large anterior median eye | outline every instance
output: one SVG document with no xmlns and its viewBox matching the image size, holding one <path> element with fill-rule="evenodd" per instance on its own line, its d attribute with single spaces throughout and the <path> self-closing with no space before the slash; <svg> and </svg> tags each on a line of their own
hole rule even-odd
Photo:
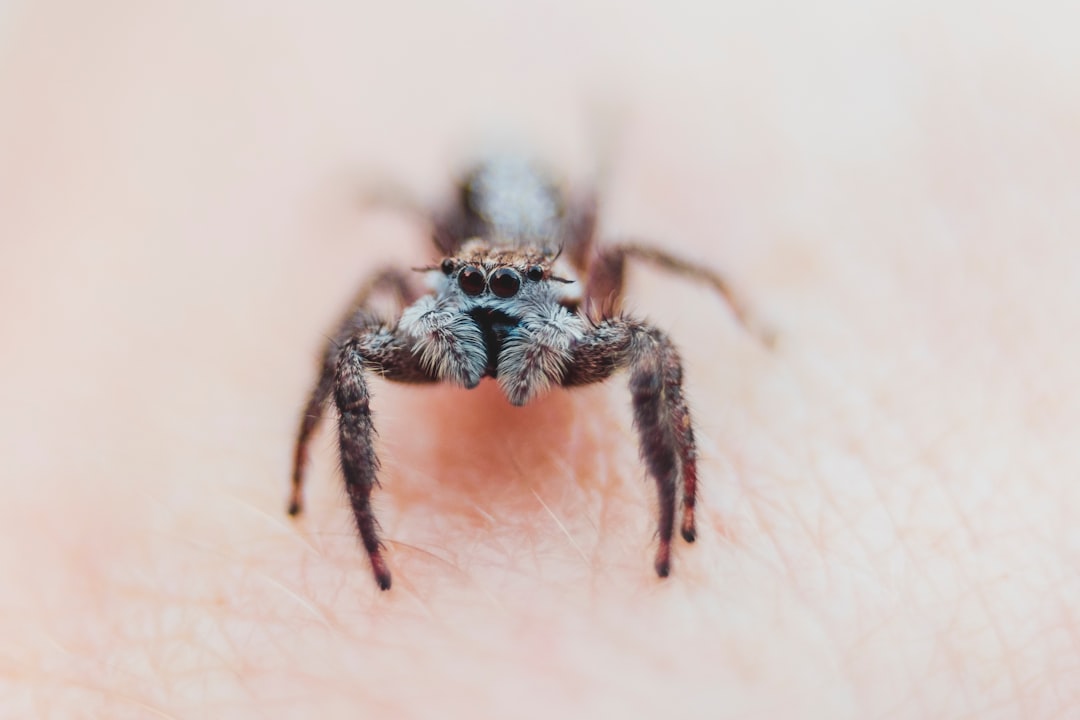
<svg viewBox="0 0 1080 720">
<path fill-rule="evenodd" d="M 485 279 L 483 271 L 474 266 L 467 266 L 461 270 L 458 279 L 458 283 L 462 290 L 467 294 L 473 296 L 479 295 L 483 292 L 485 285 Z"/>
<path fill-rule="evenodd" d="M 517 272 L 509 268 L 501 268 L 493 273 L 489 281 L 489 285 L 493 293 L 500 298 L 508 298 L 514 296 L 520 288 L 521 282 L 521 277 Z"/>
</svg>

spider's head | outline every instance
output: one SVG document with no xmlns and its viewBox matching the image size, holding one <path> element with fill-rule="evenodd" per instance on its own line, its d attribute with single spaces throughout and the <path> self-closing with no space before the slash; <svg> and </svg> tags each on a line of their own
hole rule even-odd
<svg viewBox="0 0 1080 720">
<path fill-rule="evenodd" d="M 460 296 L 464 308 L 484 307 L 501 310 L 511 316 L 521 316 L 514 310 L 524 305 L 564 303 L 578 292 L 574 280 L 555 274 L 554 270 L 557 258 L 530 249 L 512 248 L 492 248 L 482 243 L 467 243 L 456 256 L 444 258 L 437 267 L 442 276 L 439 283 L 442 294 Z"/>
</svg>

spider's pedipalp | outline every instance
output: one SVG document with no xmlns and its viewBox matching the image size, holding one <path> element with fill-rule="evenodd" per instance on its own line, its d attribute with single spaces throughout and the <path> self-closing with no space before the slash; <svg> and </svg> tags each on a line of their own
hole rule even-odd
<svg viewBox="0 0 1080 720">
<path fill-rule="evenodd" d="M 561 380 L 572 357 L 572 346 L 584 337 L 586 326 L 581 317 L 568 311 L 560 305 L 552 304 L 537 312 L 525 316 L 504 341 L 499 355 L 498 380 L 509 401 L 516 406 L 524 405 Z"/>
<path fill-rule="evenodd" d="M 476 387 L 485 373 L 488 357 L 480 327 L 470 316 L 457 309 L 454 297 L 439 299 L 433 296 L 425 296 L 406 309 L 399 322 L 400 331 L 412 341 L 412 350 L 418 356 L 420 364 L 435 378 L 469 388 Z"/>
</svg>

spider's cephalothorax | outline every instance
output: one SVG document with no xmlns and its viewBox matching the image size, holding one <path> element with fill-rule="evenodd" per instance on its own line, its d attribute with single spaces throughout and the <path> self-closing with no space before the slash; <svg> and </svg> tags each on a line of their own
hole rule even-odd
<svg viewBox="0 0 1080 720">
<path fill-rule="evenodd" d="M 434 241 L 444 257 L 434 265 L 419 269 L 430 279 L 425 291 L 404 271 L 385 270 L 364 286 L 325 351 L 321 372 L 302 417 L 295 453 L 290 514 L 299 514 L 308 443 L 330 396 L 338 409 L 340 455 L 349 499 L 378 585 L 388 590 L 392 578 L 385 563 L 370 502 L 378 465 L 374 450 L 367 375 L 373 373 L 395 381 L 418 383 L 446 381 L 472 389 L 485 377 L 496 379 L 512 404 L 523 405 L 554 385 L 567 387 L 599 382 L 621 369 L 627 369 L 642 456 L 659 490 L 659 545 L 654 567 L 661 578 L 669 574 L 671 542 L 680 495 L 682 510 L 681 534 L 689 543 L 695 539 L 696 453 L 691 420 L 683 394 L 681 361 L 664 332 L 618 312 L 627 258 L 637 258 L 706 282 L 723 295 L 741 321 L 745 321 L 739 304 L 719 275 L 650 247 L 628 244 L 595 248 L 595 197 L 569 198 L 529 163 L 506 159 L 480 165 L 462 180 L 457 202 L 431 217 Z M 370 309 L 374 294 L 392 292 L 404 308 L 395 322 L 380 321 Z"/>
</svg>

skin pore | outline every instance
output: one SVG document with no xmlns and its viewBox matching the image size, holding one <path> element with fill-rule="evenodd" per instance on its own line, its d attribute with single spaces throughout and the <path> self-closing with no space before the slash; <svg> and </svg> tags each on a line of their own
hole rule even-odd
<svg viewBox="0 0 1080 720">
<path fill-rule="evenodd" d="M 511 19 L 494 8 L 427 8 L 422 28 L 407 10 L 329 5 L 316 12 L 273 3 L 255 11 L 187 5 L 152 12 L 124 2 L 93 10 L 58 0 L 26 5 L 3 39 L 0 78 L 0 444 L 6 501 L 0 505 L 0 717 L 647 717 L 1070 717 L 1078 708 L 1080 494 L 1078 308 L 1076 96 L 1066 79 L 1079 51 L 1053 31 L 1070 23 L 967 14 L 920 4 L 884 18 L 835 2 L 850 27 L 807 16 L 780 28 L 765 14 L 697 18 L 647 9 L 617 26 L 618 47 L 606 45 L 611 13 L 588 6 L 572 17 L 524 4 Z M 490 120 L 522 126 L 555 169 L 586 178 L 596 146 L 580 117 L 590 88 L 565 86 L 581 70 L 620 77 L 627 107 L 601 215 L 605 235 L 647 239 L 725 273 L 778 336 L 772 352 L 750 338 L 709 290 L 636 266 L 630 271 L 629 307 L 668 331 L 682 354 L 701 458 L 697 543 L 674 542 L 671 578 L 654 576 L 654 490 L 638 457 L 625 376 L 512 408 L 490 380 L 473 391 L 371 382 L 383 486 L 374 492 L 395 586 L 380 594 L 356 537 L 337 467 L 332 423 L 313 440 L 304 516 L 294 523 L 285 513 L 294 427 L 325 336 L 360 281 L 381 266 L 422 266 L 435 256 L 415 222 L 358 207 L 363 173 L 384 169 L 423 197 L 439 197 L 457 170 L 454 152 Z"/>
</svg>

